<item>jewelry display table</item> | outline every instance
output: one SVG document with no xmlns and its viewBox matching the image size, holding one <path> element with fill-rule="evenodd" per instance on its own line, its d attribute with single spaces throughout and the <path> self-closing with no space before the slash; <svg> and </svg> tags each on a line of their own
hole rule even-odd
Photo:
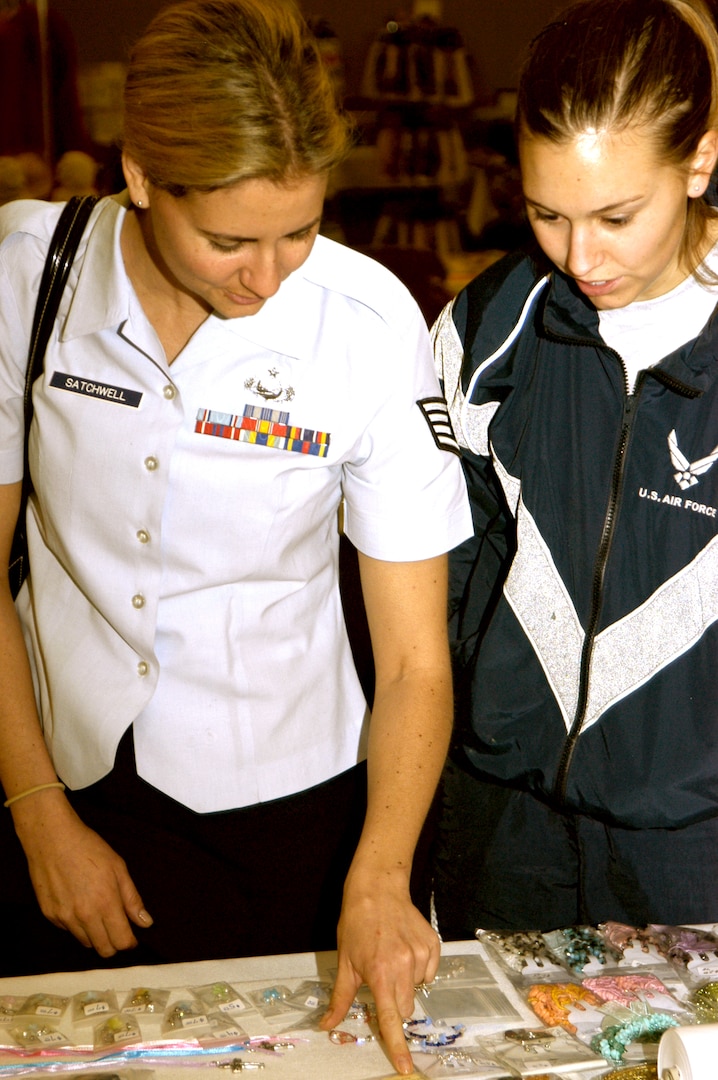
<svg viewBox="0 0 718 1080">
<path fill-rule="evenodd" d="M 106 1061 L 83 1061 L 71 1074 L 65 1064 L 56 1075 L 111 1074 L 114 1079 L 141 1075 L 144 1080 L 152 1074 L 165 1080 L 211 1080 L 220 1063 L 227 1072 L 240 1071 L 269 1080 L 380 1080 L 395 1075 L 380 1040 L 369 1037 L 376 1024 L 362 1027 L 367 1039 L 335 1041 L 296 1014 L 267 1016 L 251 1007 L 252 1001 L 271 1001 L 273 997 L 303 986 L 333 983 L 337 955 L 331 952 L 294 954 L 155 966 L 40 975 L 0 979 L 0 1005 L 5 996 L 39 995 L 71 998 L 110 995 L 122 1006 L 137 988 L 169 991 L 166 1008 L 191 999 L 190 989 L 229 984 L 250 1006 L 234 1018 L 248 1036 L 279 1040 L 278 1048 L 227 1052 L 223 1042 L 201 1056 L 166 1056 L 162 1060 Z M 421 1016 L 430 1016 L 440 1002 L 460 1002 L 470 1014 L 472 1000 L 489 1020 L 464 1019 L 460 1037 L 453 1034 L 460 1026 L 453 1017 L 435 1030 L 448 1032 L 450 1046 L 436 1049 L 459 1051 L 479 1051 L 475 1035 L 518 1036 L 527 1029 L 542 1029 L 542 1022 L 502 966 L 481 941 L 473 940 L 443 944 L 441 972 L 446 972 L 427 992 L 417 989 L 414 1030 L 422 1034 Z M 615 1067 L 596 1057 L 595 1066 L 585 1063 L 576 1071 L 549 1072 L 566 1080 L 597 1080 L 610 1074 Z M 169 1037 L 161 1029 L 161 1015 L 142 1018 L 143 1049 L 151 1040 Z M 18 1057 L 0 1050 L 0 1080 L 5 1077 L 39 1075 L 18 1069 Z M 435 1076 L 436 1054 L 411 1050 L 418 1075 Z M 530 1045 L 522 1045 L 520 1037 L 514 1048 L 525 1053 L 524 1064 L 531 1066 Z M 440 1075 L 477 1075 L 458 1066 Z M 356 1033 L 362 1029 L 352 1022 L 338 1026 Z M 474 972 L 481 972 L 474 987 L 466 979 Z M 177 1038 L 193 1037 L 193 1031 L 177 1033 Z M 359 1000 L 370 1001 L 368 994 L 359 992 Z M 93 1026 L 85 1027 L 91 1044 Z M 36 1057 L 24 1061 L 38 1066 Z"/>
</svg>

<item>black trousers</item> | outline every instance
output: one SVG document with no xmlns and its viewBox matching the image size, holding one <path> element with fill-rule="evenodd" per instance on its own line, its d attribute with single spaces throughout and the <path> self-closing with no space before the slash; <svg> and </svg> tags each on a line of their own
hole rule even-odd
<svg viewBox="0 0 718 1080">
<path fill-rule="evenodd" d="M 608 919 L 634 925 L 718 922 L 718 817 L 675 829 L 629 829 L 612 826 L 582 815 L 563 814 L 525 792 L 481 781 L 450 761 L 442 778 L 431 862 L 435 904 L 440 933 L 445 940 L 471 939 L 477 929 L 544 931 L 579 924 L 595 925 Z"/>
<path fill-rule="evenodd" d="M 366 768 L 359 766 L 322 785 L 273 802 L 222 813 L 196 814 L 137 778 L 131 730 L 121 742 L 113 772 L 94 786 L 67 794 L 83 821 L 98 832 L 124 859 L 155 925 L 135 930 L 139 946 L 105 961 L 44 919 L 34 896 L 22 850 L 13 832 L 9 812 L 2 816 L 0 914 L 5 931 L 0 949 L 0 976 L 162 963 L 328 949 L 335 948 L 343 884 L 363 824 L 366 802 Z"/>
</svg>

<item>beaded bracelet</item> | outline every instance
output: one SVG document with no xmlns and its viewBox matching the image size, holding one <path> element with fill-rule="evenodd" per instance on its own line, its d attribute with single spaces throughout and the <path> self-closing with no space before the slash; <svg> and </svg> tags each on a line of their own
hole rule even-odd
<svg viewBox="0 0 718 1080">
<path fill-rule="evenodd" d="M 577 1028 L 570 1018 L 570 1010 L 575 1009 L 581 1012 L 586 1012 L 586 1006 L 594 1007 L 602 1005 L 601 999 L 589 989 L 584 986 L 573 983 L 539 983 L 531 986 L 528 992 L 527 999 L 535 1013 L 548 1027 L 560 1026 L 572 1034 L 576 1034 Z"/>
<path fill-rule="evenodd" d="M 657 994 L 671 996 L 670 992 L 657 976 L 650 973 L 607 976 L 600 976 L 584 979 L 582 985 L 589 989 L 605 1002 L 614 1001 L 628 1008 L 637 1000 L 653 997 Z"/>
<path fill-rule="evenodd" d="M 464 1024 L 451 1025 L 433 1021 L 430 1017 L 404 1021 L 404 1029 L 407 1040 L 422 1049 L 437 1048 L 451 1045 L 460 1037 L 464 1030 Z M 418 1028 L 425 1029 L 419 1032 Z"/>
<path fill-rule="evenodd" d="M 607 952 L 606 943 L 596 931 L 588 927 L 569 927 L 561 931 L 565 961 L 572 970 L 581 971 L 588 965 L 593 957 L 603 966 L 607 960 Z"/>
<path fill-rule="evenodd" d="M 620 1063 L 629 1044 L 635 1041 L 644 1042 L 657 1042 L 660 1037 L 668 1028 L 680 1026 L 678 1020 L 670 1014 L 657 1012 L 638 1017 L 625 1023 L 609 1026 L 592 1038 L 590 1046 L 594 1052 L 601 1055 L 609 1062 Z"/>
<path fill-rule="evenodd" d="M 531 966 L 553 968 L 557 967 L 557 962 L 550 952 L 542 935 L 537 932 L 516 932 L 503 934 L 489 931 L 485 933 L 484 937 L 502 956 L 507 966 L 517 971 L 521 971 L 525 968 Z"/>
<path fill-rule="evenodd" d="M 622 955 L 626 950 L 638 945 L 643 953 L 649 953 L 650 949 L 646 934 L 640 929 L 627 924 L 612 921 L 608 921 L 599 925 L 599 929 L 610 947 Z"/>
</svg>

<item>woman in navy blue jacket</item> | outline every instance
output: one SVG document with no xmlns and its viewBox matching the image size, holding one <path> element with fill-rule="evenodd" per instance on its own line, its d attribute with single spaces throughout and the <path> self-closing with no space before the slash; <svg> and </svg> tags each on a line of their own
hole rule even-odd
<svg viewBox="0 0 718 1080">
<path fill-rule="evenodd" d="M 718 218 L 705 197 L 718 153 L 716 85 L 718 49 L 715 26 L 701 0 L 585 0 L 568 10 L 533 41 L 520 81 L 517 128 L 526 209 L 539 249 L 508 256 L 470 284 L 442 314 L 435 329 L 436 352 L 472 496 L 475 536 L 453 554 L 452 616 L 458 707 L 455 746 L 445 774 L 434 884 L 439 929 L 445 938 L 464 938 L 477 929 L 542 929 L 611 919 L 635 924 L 713 921 L 718 909 L 718 519 L 718 325 L 713 318 L 718 286 Z"/>
</svg>

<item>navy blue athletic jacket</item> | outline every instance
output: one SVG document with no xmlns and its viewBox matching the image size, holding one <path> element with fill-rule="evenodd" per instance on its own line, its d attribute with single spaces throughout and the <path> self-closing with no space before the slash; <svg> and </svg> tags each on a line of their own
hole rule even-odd
<svg viewBox="0 0 718 1080">
<path fill-rule="evenodd" d="M 568 279 L 554 271 L 545 277 L 538 262 L 525 253 L 507 256 L 473 281 L 442 314 L 435 328 L 436 353 L 471 495 L 476 535 L 451 555 L 451 610 L 457 698 L 457 740 L 474 772 L 530 791 L 561 806 L 628 827 L 672 827 L 718 814 L 718 320 L 714 314 L 701 335 L 641 374 L 631 394 L 619 356 L 599 337 L 597 313 Z"/>
</svg>

